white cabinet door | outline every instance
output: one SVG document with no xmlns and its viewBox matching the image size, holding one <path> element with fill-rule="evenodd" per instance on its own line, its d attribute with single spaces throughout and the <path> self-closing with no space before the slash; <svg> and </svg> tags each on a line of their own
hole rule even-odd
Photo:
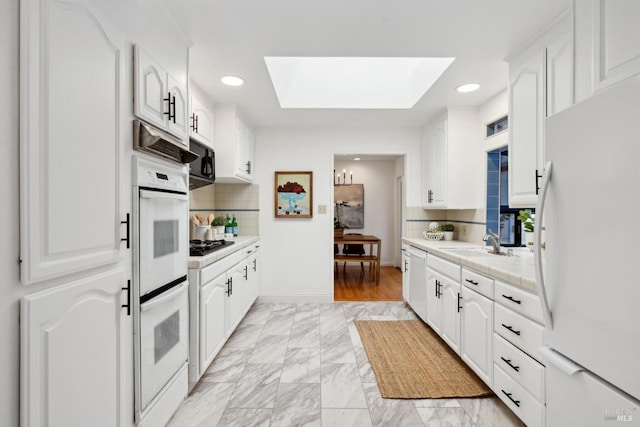
<svg viewBox="0 0 640 427">
<path fill-rule="evenodd" d="M 443 339 L 456 353 L 460 352 L 460 291 L 460 284 L 443 276 L 440 288 L 440 334 Z"/>
<path fill-rule="evenodd" d="M 200 336 L 199 339 L 199 364 L 198 370 L 201 376 L 206 370 L 224 344 L 226 337 L 226 331 L 225 324 L 227 316 L 225 304 L 227 291 L 227 274 L 222 274 L 200 288 L 199 303 L 200 314 L 199 323 Z"/>
<path fill-rule="evenodd" d="M 477 209 L 484 206 L 484 202 L 479 195 L 484 193 L 483 184 L 486 170 L 483 166 L 486 162 L 486 153 L 482 150 L 480 137 L 478 133 L 478 119 L 476 109 L 465 107 L 449 107 L 446 114 L 430 124 L 423 133 L 422 148 L 422 200 L 424 209 Z"/>
<path fill-rule="evenodd" d="M 544 106 L 544 67 L 545 61 L 544 52 L 543 51 L 532 56 L 519 66 L 510 68 L 509 102 L 509 202 L 511 207 L 535 207 L 537 199 L 537 179 L 536 174 L 541 175 L 544 156 L 544 139 L 543 128 Z"/>
<path fill-rule="evenodd" d="M 223 183 L 245 183 L 253 181 L 255 165 L 254 158 L 254 138 L 252 130 L 240 117 L 235 106 L 219 105 L 214 108 L 215 125 L 214 133 L 217 163 L 216 170 L 216 182 Z"/>
<path fill-rule="evenodd" d="M 443 277 L 438 273 L 433 270 L 428 268 L 427 270 L 426 291 L 427 292 L 426 299 L 426 317 L 425 322 L 435 331 L 440 335 L 441 333 L 441 318 L 440 287 Z"/>
<path fill-rule="evenodd" d="M 188 145 L 188 114 L 189 100 L 186 86 L 180 83 L 169 74 L 166 70 L 138 45 L 136 45 L 134 62 L 135 74 L 135 88 L 134 111 L 136 116 L 176 136 L 184 145 Z"/>
<path fill-rule="evenodd" d="M 461 293 L 461 342 L 460 353 L 462 358 L 487 385 L 492 386 L 493 374 L 493 301 L 462 286 Z"/>
<path fill-rule="evenodd" d="M 237 122 L 237 135 L 236 174 L 239 176 L 249 180 L 253 180 L 253 164 L 254 142 L 254 137 L 253 132 L 245 123 L 238 119 Z"/>
<path fill-rule="evenodd" d="M 171 75 L 167 74 L 167 88 L 171 98 L 172 113 L 167 122 L 167 130 L 176 136 L 186 144 L 188 140 L 188 105 L 187 88 L 172 77 Z"/>
<path fill-rule="evenodd" d="M 548 44 L 546 51 L 546 117 L 549 117 L 567 108 L 573 104 L 573 39 L 571 33 L 567 32 L 552 42 Z"/>
<path fill-rule="evenodd" d="M 136 46 L 135 51 L 135 80 L 136 84 L 135 91 L 135 115 L 159 127 L 165 129 L 170 106 L 166 77 L 166 71 L 145 52 L 140 46 Z"/>
<path fill-rule="evenodd" d="M 245 306 L 247 311 L 251 307 L 256 300 L 259 292 L 259 266 L 258 260 L 259 252 L 255 245 L 253 251 L 250 255 L 247 261 L 249 271 L 248 274 L 248 278 L 246 286 L 246 301 Z"/>
<path fill-rule="evenodd" d="M 237 326 L 241 320 L 244 313 L 244 302 L 243 293 L 246 287 L 244 266 L 247 265 L 243 262 L 233 268 L 228 274 L 228 279 L 231 280 L 230 285 L 230 292 L 227 299 L 228 318 L 227 329 L 227 336 L 229 336 Z"/>
<path fill-rule="evenodd" d="M 44 1 L 26 0 L 21 2 L 21 133 L 20 138 L 21 280 L 23 284 L 29 284 L 116 262 L 121 258 L 121 237 L 126 233 L 120 223 L 126 214 L 121 213 L 120 173 L 123 65 L 123 37 L 87 8 L 76 4 L 48 0 Z"/>
<path fill-rule="evenodd" d="M 592 63 L 588 62 L 590 57 L 585 56 L 584 61 L 580 62 L 576 68 L 576 73 L 588 73 L 592 69 L 592 82 L 593 90 L 597 91 L 618 82 L 640 74 L 640 44 L 636 42 L 640 39 L 640 28 L 638 24 L 640 17 L 640 2 L 633 0 L 592 0 L 576 2 L 576 26 L 579 30 L 584 29 L 584 31 L 576 31 L 576 49 L 583 49 L 592 54 Z"/>
<path fill-rule="evenodd" d="M 423 167 L 423 205 L 429 208 L 446 206 L 446 199 L 445 188 L 447 160 L 446 150 L 447 138 L 447 120 L 445 119 L 423 137 L 422 149 L 423 153 L 422 163 Z"/>
<path fill-rule="evenodd" d="M 133 416 L 125 401 L 132 386 L 132 320 L 122 305 L 126 303 L 122 289 L 125 283 L 123 270 L 113 270 L 27 296 L 22 300 L 21 311 L 22 361 L 21 426 L 116 426 L 130 424 Z"/>
<path fill-rule="evenodd" d="M 401 269 L 402 267 L 403 293 L 403 301 L 408 302 L 410 298 L 409 290 L 410 274 L 409 266 L 410 258 L 408 248 L 404 247 L 402 249 L 402 264 Z"/>
<path fill-rule="evenodd" d="M 191 109 L 189 129 L 190 131 L 189 136 L 214 149 L 214 140 L 213 136 L 214 130 L 214 119 L 213 115 L 197 97 L 191 97 Z"/>
</svg>

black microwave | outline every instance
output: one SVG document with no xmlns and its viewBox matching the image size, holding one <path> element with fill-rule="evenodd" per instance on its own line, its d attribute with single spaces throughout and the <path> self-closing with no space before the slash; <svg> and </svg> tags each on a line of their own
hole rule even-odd
<svg viewBox="0 0 640 427">
<path fill-rule="evenodd" d="M 190 179 L 189 188 L 193 189 L 214 183 L 215 179 L 215 155 L 214 150 L 209 147 L 194 140 L 190 140 L 190 151 L 191 151 L 199 156 L 194 162 L 189 163 L 189 169 Z"/>
</svg>

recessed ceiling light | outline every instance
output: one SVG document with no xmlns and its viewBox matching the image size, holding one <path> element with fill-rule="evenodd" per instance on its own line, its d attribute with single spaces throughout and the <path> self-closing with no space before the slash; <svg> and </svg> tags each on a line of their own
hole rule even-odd
<svg viewBox="0 0 640 427">
<path fill-rule="evenodd" d="M 353 160 L 355 161 L 359 161 L 360 159 L 360 157 L 354 157 Z"/>
<path fill-rule="evenodd" d="M 242 78 L 235 76 L 228 75 L 230 76 L 224 76 L 221 78 L 221 82 L 226 85 L 229 86 L 239 86 L 243 85 L 244 81 Z"/>
<path fill-rule="evenodd" d="M 446 70 L 455 58 L 449 57 L 424 58 L 416 57 L 265 57 L 264 59 L 281 108 L 327 108 L 350 109 L 411 109 Z"/>
<path fill-rule="evenodd" d="M 471 83 L 467 84 L 464 84 L 457 87 L 456 90 L 457 91 L 461 93 L 473 92 L 479 89 L 480 85 L 476 83 Z"/>
</svg>

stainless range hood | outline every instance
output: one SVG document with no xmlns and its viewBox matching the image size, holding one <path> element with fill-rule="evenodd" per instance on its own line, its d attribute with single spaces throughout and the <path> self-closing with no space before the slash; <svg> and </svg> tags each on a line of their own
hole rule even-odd
<svg viewBox="0 0 640 427">
<path fill-rule="evenodd" d="M 195 153 L 191 151 L 175 137 L 159 129 L 139 120 L 133 120 L 134 132 L 134 149 L 142 151 L 171 160 L 178 163 L 188 164 L 200 157 Z"/>
</svg>

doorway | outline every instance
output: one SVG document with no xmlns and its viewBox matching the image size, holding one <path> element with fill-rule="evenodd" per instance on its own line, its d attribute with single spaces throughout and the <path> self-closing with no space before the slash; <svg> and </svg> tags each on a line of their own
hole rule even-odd
<svg viewBox="0 0 640 427">
<path fill-rule="evenodd" d="M 356 249 L 354 253 L 345 253 L 345 244 L 334 245 L 334 253 L 342 258 L 356 254 L 356 258 L 345 263 L 342 259 L 334 263 L 334 301 L 402 301 L 402 276 L 396 266 L 400 265 L 404 210 L 403 180 L 405 161 L 405 154 L 386 155 L 374 154 L 334 154 L 334 184 L 332 193 L 334 221 L 348 225 L 343 234 L 351 234 L 355 233 L 378 238 L 381 242 L 379 283 L 376 285 L 374 270 L 366 260 L 361 264 L 357 257 L 375 255 L 377 250 L 375 244 L 372 249 L 368 244 Z M 354 195 L 361 193 L 362 197 L 361 203 Z M 363 215 L 359 220 L 353 219 L 356 214 Z"/>
</svg>

